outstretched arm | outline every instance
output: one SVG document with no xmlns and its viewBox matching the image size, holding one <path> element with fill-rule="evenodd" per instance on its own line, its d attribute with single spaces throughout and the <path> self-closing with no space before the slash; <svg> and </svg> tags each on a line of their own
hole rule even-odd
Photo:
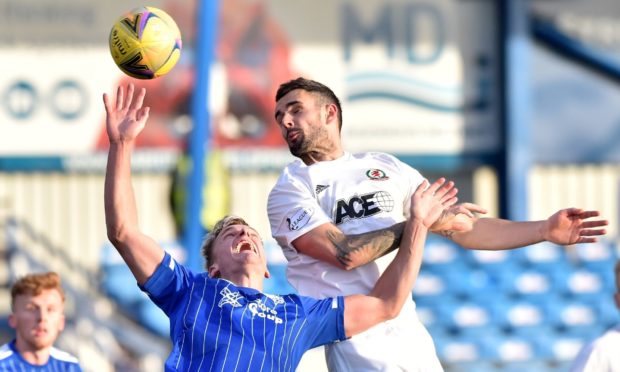
<svg viewBox="0 0 620 372">
<path fill-rule="evenodd" d="M 331 264 L 346 270 L 354 269 L 388 253 L 399 247 L 403 231 L 405 226 L 405 222 L 401 222 L 384 229 L 358 234 L 345 235 L 337 226 L 332 223 L 323 224 L 306 233 L 293 241 L 293 245 L 297 251 L 317 259 Z"/>
<path fill-rule="evenodd" d="M 406 300 L 410 298 L 412 289 L 420 268 L 425 240 L 430 227 L 446 208 L 455 203 L 457 190 L 452 182 L 445 183 L 445 179 L 441 178 L 435 182 L 429 187 L 427 181 L 423 182 L 414 193 L 411 203 L 411 218 L 406 222 L 400 247 L 395 257 L 376 283 L 370 294 L 347 296 L 345 300 L 344 325 L 347 337 L 357 334 L 383 321 L 396 317 L 400 312 Z"/>
<path fill-rule="evenodd" d="M 164 257 L 164 250 L 152 239 L 142 233 L 139 229 L 135 198 L 131 181 L 131 154 L 137 135 L 142 131 L 148 118 L 149 107 L 142 107 L 144 97 L 146 93 L 144 87 L 134 96 L 134 88 L 131 83 L 127 88 L 118 87 L 116 99 L 112 100 L 106 93 L 103 98 L 106 114 L 106 128 L 110 143 L 106 172 L 104 193 L 106 225 L 108 238 L 116 248 L 134 275 L 140 285 L 144 284 L 153 273 Z"/>
<path fill-rule="evenodd" d="M 490 218 L 472 219 L 472 229 L 465 232 L 454 232 L 451 236 L 452 240 L 465 248 L 485 250 L 500 250 L 511 249 L 546 241 L 561 245 L 569 245 L 579 243 L 590 243 L 598 241 L 596 237 L 607 233 L 603 227 L 607 225 L 609 221 L 597 219 L 591 219 L 600 215 L 598 211 L 586 211 L 576 208 L 561 209 L 546 220 L 518 222 L 502 219 Z"/>
<path fill-rule="evenodd" d="M 297 251 L 304 254 L 346 270 L 350 270 L 368 263 L 394 250 L 400 246 L 402 234 L 405 226 L 405 221 L 386 228 L 363 233 L 345 235 L 334 223 L 326 223 L 317 227 L 295 239 L 292 244 Z M 431 228 L 450 229 L 460 229 L 461 225 L 454 224 L 453 214 L 464 214 L 473 217 L 472 211 L 484 211 L 479 207 L 473 204 L 450 207 L 451 213 L 447 209 Z M 454 186 L 446 184 L 441 187 L 449 188 Z"/>
</svg>

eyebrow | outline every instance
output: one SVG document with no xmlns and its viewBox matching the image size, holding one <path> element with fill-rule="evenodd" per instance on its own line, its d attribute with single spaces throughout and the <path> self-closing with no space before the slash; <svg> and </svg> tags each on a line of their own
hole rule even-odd
<svg viewBox="0 0 620 372">
<path fill-rule="evenodd" d="M 286 109 L 287 109 L 292 106 L 296 104 L 298 104 L 302 102 L 300 101 L 297 100 L 289 102 L 285 105 Z M 284 113 L 283 112 L 278 110 L 275 114 L 275 119 L 277 120 L 279 116 L 280 116 Z"/>
<path fill-rule="evenodd" d="M 244 226 L 249 228 L 249 229 L 255 233 L 260 237 L 260 235 L 257 230 L 252 227 L 248 225 L 237 224 L 233 224 L 227 226 L 221 230 L 219 236 L 223 236 L 230 231 L 230 229 L 235 227 L 236 226 L 240 226 L 243 228 Z"/>
</svg>

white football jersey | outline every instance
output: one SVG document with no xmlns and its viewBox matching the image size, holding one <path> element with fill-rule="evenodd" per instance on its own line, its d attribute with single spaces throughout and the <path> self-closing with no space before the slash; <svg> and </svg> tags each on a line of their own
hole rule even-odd
<svg viewBox="0 0 620 372">
<path fill-rule="evenodd" d="M 366 153 L 353 155 L 347 152 L 337 160 L 320 162 L 307 166 L 300 160 L 293 161 L 286 167 L 269 195 L 268 210 L 272 234 L 282 248 L 288 261 L 287 278 L 290 283 L 300 294 L 320 298 L 363 293 L 369 293 L 385 268 L 394 258 L 395 252 L 360 267 L 347 271 L 297 252 L 291 243 L 300 236 L 325 223 L 333 223 L 345 234 L 357 234 L 385 228 L 405 220 L 409 214 L 410 197 L 424 179 L 418 171 L 403 163 L 391 155 L 383 153 Z M 361 334 L 327 348 L 327 363 L 331 370 L 417 370 L 432 371 L 441 370 L 430 335 L 416 317 L 414 301 L 408 301 L 398 317 L 391 321 L 380 324 Z M 416 350 L 415 355 L 411 354 L 413 345 Z"/>
</svg>

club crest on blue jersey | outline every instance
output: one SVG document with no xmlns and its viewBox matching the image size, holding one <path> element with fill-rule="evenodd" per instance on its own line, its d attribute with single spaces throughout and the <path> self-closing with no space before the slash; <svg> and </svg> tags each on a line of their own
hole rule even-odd
<svg viewBox="0 0 620 372">
<path fill-rule="evenodd" d="M 366 175 L 369 179 L 374 180 L 378 180 L 382 181 L 384 180 L 388 180 L 389 178 L 383 170 L 379 169 L 370 169 L 366 171 Z"/>
<path fill-rule="evenodd" d="M 219 292 L 222 296 L 222 297 L 218 304 L 220 308 L 225 305 L 230 305 L 233 307 L 240 307 L 241 305 L 242 304 L 238 301 L 242 298 L 242 295 L 237 292 L 235 292 L 231 291 L 228 287 L 226 287 Z"/>
<path fill-rule="evenodd" d="M 301 208 L 296 210 L 292 217 L 286 219 L 290 230 L 293 231 L 300 229 L 308 223 L 314 211 L 313 208 Z"/>
<path fill-rule="evenodd" d="M 369 217 L 381 212 L 391 212 L 394 207 L 394 200 L 390 193 L 386 191 L 378 191 L 362 195 L 355 195 L 347 200 L 341 199 L 336 202 L 334 221 L 336 225 L 351 220 Z"/>
</svg>

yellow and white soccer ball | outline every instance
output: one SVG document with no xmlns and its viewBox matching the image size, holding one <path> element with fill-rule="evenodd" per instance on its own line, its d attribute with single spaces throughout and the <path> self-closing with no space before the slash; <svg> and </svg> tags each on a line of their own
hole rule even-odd
<svg viewBox="0 0 620 372">
<path fill-rule="evenodd" d="M 127 75 L 140 79 L 152 79 L 166 74 L 175 66 L 180 57 L 182 47 L 181 32 L 172 17 L 162 10 L 157 8 L 144 6 L 132 10 L 120 17 L 114 24 L 110 32 L 109 41 L 110 52 L 117 66 Z"/>
</svg>

